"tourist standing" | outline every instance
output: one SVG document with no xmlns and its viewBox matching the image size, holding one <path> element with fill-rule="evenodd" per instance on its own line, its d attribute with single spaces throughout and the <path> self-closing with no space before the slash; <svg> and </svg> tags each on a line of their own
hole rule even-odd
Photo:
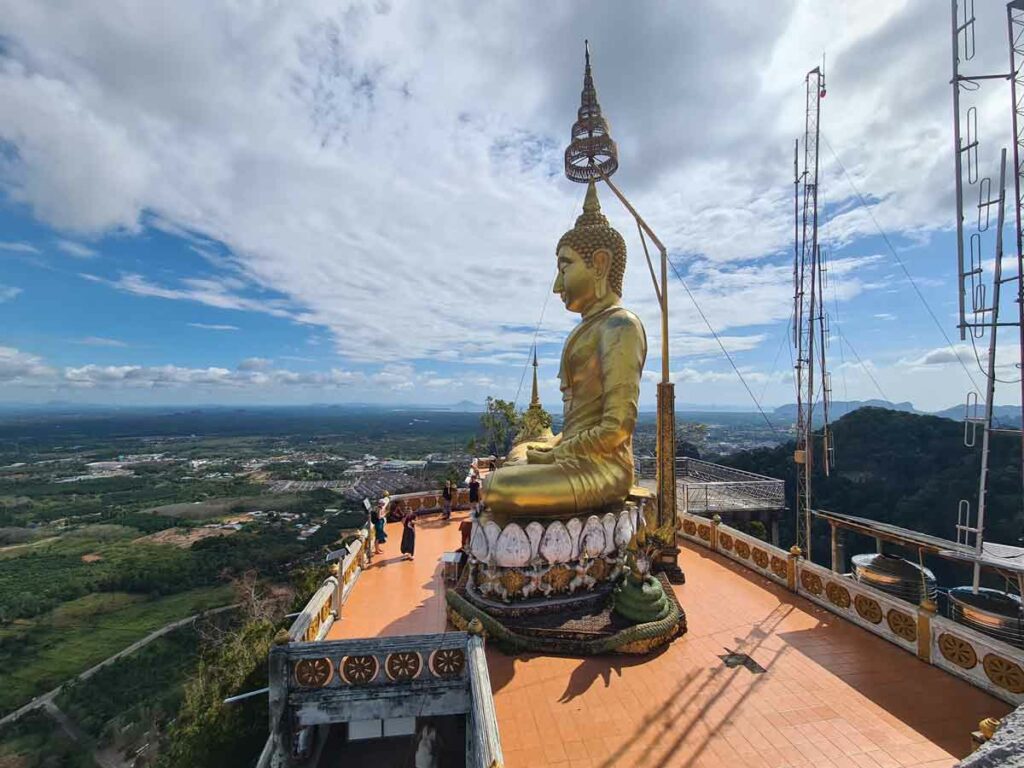
<svg viewBox="0 0 1024 768">
<path fill-rule="evenodd" d="M 370 518 L 375 534 L 375 545 L 374 554 L 382 554 L 382 544 L 387 541 L 387 536 L 385 526 L 388 503 L 389 499 L 385 497 L 380 500 L 377 508 L 371 511 Z"/>
<path fill-rule="evenodd" d="M 457 492 L 450 480 L 446 480 L 442 493 L 443 499 L 443 519 L 448 521 L 451 517 L 453 501 Z"/>
<path fill-rule="evenodd" d="M 415 541 L 415 513 L 409 510 L 402 519 L 403 533 L 401 543 L 401 553 L 410 560 L 414 559 Z"/>
<path fill-rule="evenodd" d="M 480 496 L 480 488 L 481 486 L 478 474 L 474 471 L 471 476 L 468 486 L 469 490 L 469 500 L 474 516 L 479 514 Z"/>
</svg>

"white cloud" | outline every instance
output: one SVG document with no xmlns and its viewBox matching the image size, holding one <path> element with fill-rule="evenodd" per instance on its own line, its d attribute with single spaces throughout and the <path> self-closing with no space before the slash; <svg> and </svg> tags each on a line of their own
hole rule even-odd
<svg viewBox="0 0 1024 768">
<path fill-rule="evenodd" d="M 172 365 L 154 366 L 123 365 L 112 366 L 89 364 L 84 366 L 64 368 L 55 382 L 81 388 L 141 388 L 145 389 L 174 388 L 180 389 L 197 387 L 209 390 L 233 389 L 250 391 L 280 387 L 303 387 L 321 390 L 347 386 L 362 381 L 361 375 L 356 372 L 333 369 L 327 372 L 299 373 L 283 369 L 271 369 L 253 370 L 240 368 L 234 371 L 220 367 L 192 368 Z"/>
<path fill-rule="evenodd" d="M 515 387 L 545 301 L 541 345 L 559 344 L 573 321 L 550 293 L 554 243 L 571 222 L 583 192 L 560 176 L 561 153 L 579 98 L 582 36 L 591 38 L 600 99 L 620 147 L 619 183 L 660 235 L 727 349 L 740 354 L 777 343 L 790 311 L 791 155 L 803 118 L 803 75 L 827 48 L 829 83 L 822 128 L 884 229 L 917 238 L 951 226 L 947 13 L 926 0 L 777 0 L 736 11 L 735 3 L 707 2 L 697 14 L 684 5 L 594 4 L 582 29 L 575 8 L 460 2 L 339 5 L 316 0 L 253 6 L 181 0 L 169 13 L 156 4 L 131 10 L 87 0 L 55 10 L 51 3 L 0 0 L 5 40 L 0 59 L 0 141 L 16 150 L 0 160 L 0 185 L 42 221 L 84 237 L 148 225 L 192 240 L 211 274 L 178 281 L 158 273 L 88 278 L 133 295 L 268 315 L 317 327 L 306 343 L 371 367 L 372 372 L 157 368 L 73 369 L 78 379 L 116 382 L 202 379 L 208 386 L 351 385 L 416 392 L 420 385 L 442 390 L 451 378 L 480 388 Z M 670 278 L 673 364 L 679 381 L 743 403 L 727 386 L 715 341 L 674 278 Z M 835 248 L 876 231 L 823 143 L 824 240 Z M 610 194 L 601 193 L 605 210 L 630 243 L 625 302 L 645 321 L 653 360 L 660 343 L 658 315 L 634 227 Z M 838 302 L 887 288 L 877 254 L 833 259 Z M 908 369 L 936 370 L 922 348 L 876 365 L 884 387 L 896 397 L 918 379 Z M 979 57 L 1004 56 L 1006 31 L 1000 24 L 979 31 Z M 773 374 L 749 370 L 749 377 L 777 400 L 793 395 Z M 416 377 L 424 360 L 462 364 L 460 372 Z M 1005 125 L 1005 100 L 981 100 L 981 122 L 996 111 Z M 238 331 L 237 324 L 188 323 L 204 330 Z M 0 243 L 0 250 L 37 253 L 29 243 Z M 515 371 L 507 380 L 488 375 L 504 366 Z"/>
<path fill-rule="evenodd" d="M 960 343 L 952 347 L 947 346 L 934 348 L 917 354 L 905 355 L 896 362 L 898 366 L 907 369 L 925 370 L 936 367 L 966 367 L 979 386 L 984 384 L 989 359 L 988 340 L 987 336 L 974 344 Z M 997 349 L 996 364 L 996 376 L 1003 384 L 1018 380 L 1020 375 L 1018 349 L 1016 343 L 1002 345 Z"/>
<path fill-rule="evenodd" d="M 37 356 L 22 352 L 14 348 L 0 346 L 0 382 L 9 383 L 30 382 L 38 379 L 51 377 L 55 374 L 55 370 L 49 367 Z"/>
<path fill-rule="evenodd" d="M 98 255 L 98 252 L 92 248 L 70 240 L 61 239 L 57 241 L 57 247 L 65 253 L 77 258 L 92 258 Z"/>
<path fill-rule="evenodd" d="M 911 358 L 904 358 L 899 361 L 901 365 L 914 368 L 918 367 L 967 363 L 971 364 L 975 363 L 974 352 L 966 345 L 958 345 L 954 348 L 946 347 L 941 347 L 929 350 L 918 356 Z M 984 358 L 987 359 L 987 350 L 984 354 Z"/>
<path fill-rule="evenodd" d="M 0 303 L 12 300 L 22 293 L 22 289 L 17 287 L 2 285 L 0 285 Z"/>
<path fill-rule="evenodd" d="M 129 345 L 125 342 L 117 339 L 92 336 L 79 339 L 74 343 L 89 346 L 105 347 L 124 348 Z"/>
<path fill-rule="evenodd" d="M 414 367 L 409 365 L 400 365 L 390 364 L 371 376 L 370 380 L 373 384 L 397 391 L 413 389 L 416 373 Z"/>
<path fill-rule="evenodd" d="M 226 324 L 213 324 L 197 322 L 189 322 L 187 325 L 195 328 L 207 330 L 222 331 L 238 331 L 239 327 L 234 325 Z"/>
<path fill-rule="evenodd" d="M 40 253 L 38 248 L 28 243 L 20 242 L 0 242 L 0 251 L 6 251 L 10 252 L 36 254 Z"/>
<path fill-rule="evenodd" d="M 268 369 L 272 366 L 272 361 L 265 358 L 255 357 L 251 357 L 245 359 L 239 363 L 238 368 L 239 371 L 263 371 Z"/>
<path fill-rule="evenodd" d="M 83 272 L 80 276 L 90 281 L 105 284 L 122 291 L 136 295 L 167 299 L 191 301 L 223 309 L 263 312 L 274 316 L 290 318 L 292 314 L 286 302 L 273 298 L 258 298 L 242 296 L 232 291 L 245 287 L 243 283 L 233 278 L 212 279 L 208 278 L 186 278 L 181 281 L 183 287 L 175 288 L 156 285 L 139 274 L 127 274 L 112 280 Z"/>
<path fill-rule="evenodd" d="M 193 232 L 227 245 L 247 282 L 280 292 L 287 300 L 268 300 L 207 280 L 172 287 L 130 274 L 109 283 L 134 294 L 272 314 L 328 328 L 338 351 L 355 361 L 404 362 L 455 352 L 459 361 L 527 348 L 532 334 L 507 330 L 532 325 L 551 283 L 553 249 L 583 191 L 559 178 L 561 150 L 578 102 L 582 34 L 591 37 L 599 94 L 621 149 L 621 183 L 675 254 L 693 254 L 699 265 L 693 284 L 719 331 L 783 319 L 786 255 L 791 232 L 788 148 L 802 121 L 802 73 L 828 47 L 832 97 L 825 103 L 826 132 L 875 206 L 880 223 L 905 232 L 949 226 L 942 190 L 948 187 L 947 88 L 934 63 L 947 60 L 947 19 L 924 2 L 894 4 L 785 2 L 761 4 L 739 17 L 728 2 L 710 3 L 698 15 L 681 6 L 630 7 L 606 3 L 589 15 L 587 31 L 570 8 L 535 9 L 465 3 L 338 6 L 311 0 L 270 7 L 217 6 L 177 3 L 174 13 L 117 12 L 102 2 L 84 2 L 56 13 L 44 3 L 5 3 L 5 56 L 0 67 L 0 137 L 18 150 L 1 174 L 10 194 L 52 225 L 89 233 L 138 228 L 143 212 L 168 231 Z M 604 205 L 634 250 L 626 303 L 637 306 L 652 332 L 658 328 L 632 225 L 607 193 Z M 830 235 L 845 242 L 874 228 L 855 208 L 832 221 Z M 823 150 L 830 202 L 850 196 Z M 558 307 L 550 307 L 545 325 L 563 333 L 571 322 Z M 774 273 L 764 286 L 746 283 L 763 271 Z M 918 31 L 893 45 L 893 29 Z M 687 313 L 676 327 L 700 328 Z"/>
</svg>

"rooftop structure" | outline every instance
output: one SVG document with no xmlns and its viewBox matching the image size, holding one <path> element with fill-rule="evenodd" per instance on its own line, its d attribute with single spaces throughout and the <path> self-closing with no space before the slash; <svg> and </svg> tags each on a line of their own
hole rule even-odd
<svg viewBox="0 0 1024 768">
<path fill-rule="evenodd" d="M 922 621 L 916 608 L 720 524 L 684 513 L 680 556 L 688 584 L 672 586 L 678 601 L 686 606 L 690 631 L 652 658 L 617 657 L 567 658 L 528 654 L 511 657 L 486 644 L 485 660 L 500 753 L 505 766 L 658 766 L 811 765 L 951 766 L 971 751 L 970 734 L 982 718 L 1005 716 L 1022 696 L 986 680 L 989 656 L 998 655 L 1010 664 L 1022 663 L 1004 646 L 936 615 Z M 440 649 L 467 643 L 465 634 L 451 631 L 446 622 L 443 553 L 459 549 L 462 512 L 448 521 L 425 519 L 420 522 L 415 561 L 403 561 L 398 554 L 398 524 L 391 524 L 384 553 L 366 565 L 361 556 L 370 547 L 358 543 L 293 627 L 302 657 L 333 659 L 343 642 L 417 645 L 432 642 Z M 353 695 L 335 668 L 330 683 L 317 693 L 318 711 L 344 713 L 332 698 Z M 323 729 L 320 765 L 344 756 L 338 725 Z M 477 714 L 485 702 L 459 698 Z M 976 664 L 964 670 L 963 654 L 973 654 Z M 301 707 L 302 696 L 292 691 L 289 701 Z M 425 646 L 418 651 L 424 660 L 434 651 Z M 474 761 L 469 749 L 466 765 L 488 765 Z M 922 645 L 932 657 L 922 664 Z M 417 679 L 434 679 L 424 670 Z M 390 680 L 382 670 L 378 682 Z"/>
<path fill-rule="evenodd" d="M 757 520 L 764 525 L 772 543 L 778 544 L 780 516 L 786 510 L 784 481 L 695 458 L 677 457 L 676 462 L 676 482 L 678 506 L 681 511 L 708 517 L 718 515 L 729 524 L 742 525 Z M 638 482 L 645 487 L 654 490 L 655 462 L 654 458 L 636 458 Z"/>
<path fill-rule="evenodd" d="M 690 513 L 703 515 L 724 514 L 741 511 L 781 511 L 785 509 L 784 481 L 777 479 L 698 459 L 683 457 L 676 460 L 677 491 L 681 509 Z M 654 459 L 637 459 L 638 476 L 642 479 L 652 478 L 654 473 Z"/>
</svg>

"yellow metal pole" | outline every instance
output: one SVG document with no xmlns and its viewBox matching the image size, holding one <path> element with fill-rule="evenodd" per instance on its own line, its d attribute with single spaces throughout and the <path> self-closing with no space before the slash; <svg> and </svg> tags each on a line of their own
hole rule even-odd
<svg viewBox="0 0 1024 768">
<path fill-rule="evenodd" d="M 668 318 L 668 260 L 667 249 L 625 196 L 611 180 L 601 167 L 595 164 L 594 167 L 608 186 L 635 219 L 642 232 L 649 236 L 660 252 L 660 288 L 655 281 L 655 290 L 658 297 L 661 313 L 661 378 L 657 391 L 657 463 L 658 527 L 671 526 L 674 530 L 677 520 L 677 494 L 675 457 L 676 447 L 674 393 L 674 385 L 670 379 L 669 331 Z M 674 582 L 682 583 L 684 577 L 678 565 L 678 548 L 674 544 L 660 553 L 658 558 L 660 566 Z"/>
</svg>

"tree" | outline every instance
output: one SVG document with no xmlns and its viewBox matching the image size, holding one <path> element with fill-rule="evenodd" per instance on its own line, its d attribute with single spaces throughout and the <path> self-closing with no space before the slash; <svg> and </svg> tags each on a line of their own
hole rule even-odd
<svg viewBox="0 0 1024 768">
<path fill-rule="evenodd" d="M 528 440 L 535 440 L 540 438 L 546 433 L 549 437 L 552 424 L 552 416 L 541 407 L 530 406 L 520 417 L 520 427 L 515 441 Z"/>
<path fill-rule="evenodd" d="M 502 456 L 507 454 L 520 427 L 521 417 L 516 411 L 512 402 L 488 396 L 486 403 L 486 409 L 480 420 L 484 432 L 483 443 L 488 453 L 497 456 Z"/>
</svg>

